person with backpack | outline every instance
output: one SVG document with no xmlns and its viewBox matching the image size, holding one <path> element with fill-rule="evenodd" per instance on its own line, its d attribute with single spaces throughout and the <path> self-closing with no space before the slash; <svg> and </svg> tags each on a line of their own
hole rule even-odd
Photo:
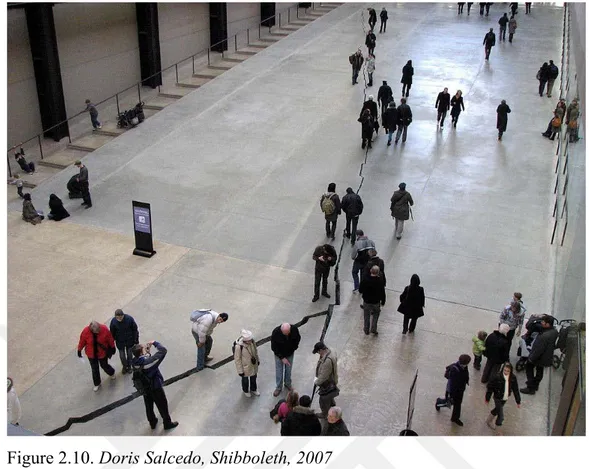
<svg viewBox="0 0 589 469">
<path fill-rule="evenodd" d="M 132 362 L 133 358 L 132 351 L 133 346 L 139 343 L 139 334 L 137 325 L 133 317 L 124 313 L 122 309 L 116 309 L 110 324 L 110 330 L 118 350 L 122 366 L 122 374 L 130 373 L 132 370 Z"/>
<path fill-rule="evenodd" d="M 491 27 L 488 33 L 487 32 L 484 38 L 483 43 L 485 50 L 485 60 L 489 61 L 489 57 L 491 52 L 492 47 L 494 46 L 496 42 L 496 38 L 492 28 Z"/>
<path fill-rule="evenodd" d="M 275 361 L 276 383 L 276 388 L 273 394 L 275 398 L 281 393 L 283 384 L 291 392 L 292 386 L 291 378 L 295 352 L 298 348 L 301 338 L 298 327 L 288 323 L 284 323 L 272 330 L 271 339 L 271 349 L 274 354 Z"/>
<path fill-rule="evenodd" d="M 352 83 L 353 85 L 357 84 L 357 80 L 358 76 L 363 64 L 364 60 L 360 47 L 354 54 L 349 56 L 349 62 L 352 67 Z"/>
<path fill-rule="evenodd" d="M 386 25 L 388 18 L 388 13 L 385 7 L 382 7 L 382 9 L 380 13 L 380 20 L 381 20 L 379 33 L 387 32 L 386 31 Z"/>
<path fill-rule="evenodd" d="M 346 195 L 342 198 L 341 205 L 341 209 L 346 215 L 346 227 L 344 231 L 344 236 L 351 240 L 353 246 L 356 240 L 357 226 L 359 220 L 359 216 L 362 214 L 363 208 L 363 203 L 361 197 L 353 191 L 351 187 L 346 188 Z"/>
<path fill-rule="evenodd" d="M 362 230 L 357 230 L 358 238 L 352 248 L 351 257 L 353 260 L 352 276 L 354 283 L 354 294 L 358 291 L 361 278 L 359 278 L 359 274 L 367 263 L 369 259 L 368 251 L 375 248 L 375 243 L 366 236 Z"/>
<path fill-rule="evenodd" d="M 500 26 L 499 36 L 499 40 L 505 42 L 506 31 L 509 20 L 507 13 L 503 13 L 505 14 L 500 18 L 498 22 Z"/>
<path fill-rule="evenodd" d="M 486 420 L 487 425 L 493 430 L 502 425 L 504 420 L 504 413 L 503 408 L 509 397 L 513 394 L 518 408 L 520 408 L 521 402 L 521 398 L 517 378 L 513 371 L 513 367 L 510 362 L 506 362 L 498 373 L 488 382 L 485 398 L 485 402 L 487 406 L 492 396 L 494 401 L 495 405 Z"/>
<path fill-rule="evenodd" d="M 439 125 L 441 130 L 443 128 L 445 119 L 447 112 L 450 108 L 450 102 L 451 98 L 447 88 L 444 88 L 443 91 L 438 94 L 435 104 L 435 108 L 437 109 L 437 125 Z"/>
<path fill-rule="evenodd" d="M 325 216 L 325 226 L 326 236 L 334 241 L 338 217 L 341 213 L 341 204 L 340 199 L 336 191 L 336 183 L 330 183 L 327 188 L 327 192 L 322 195 L 320 201 L 320 207 Z"/>
<path fill-rule="evenodd" d="M 386 304 L 386 295 L 384 281 L 380 274 L 380 268 L 375 264 L 370 270 L 370 274 L 363 277 L 358 290 L 362 295 L 363 301 L 364 323 L 364 331 L 365 335 L 373 334 L 378 335 L 377 327 L 381 309 Z"/>
<path fill-rule="evenodd" d="M 249 398 L 252 394 L 260 397 L 260 393 L 257 389 L 257 375 L 260 362 L 256 344 L 252 332 L 244 329 L 241 333 L 240 337 L 234 342 L 233 349 L 233 354 L 236 368 L 238 374 L 241 378 L 242 389 L 245 396 Z"/>
<path fill-rule="evenodd" d="M 507 338 L 507 335 L 510 329 L 508 324 L 500 324 L 497 330 L 488 335 L 485 341 L 485 350 L 483 353 L 487 358 L 486 363 L 481 376 L 481 383 L 486 384 L 493 375 L 497 373 L 501 365 L 502 364 L 509 361 L 509 342 Z"/>
<path fill-rule="evenodd" d="M 112 380 L 116 378 L 114 369 L 108 362 L 116 350 L 114 340 L 107 326 L 96 321 L 91 321 L 91 323 L 82 330 L 77 349 L 77 356 L 82 359 L 82 350 L 84 350 L 91 366 L 94 387 L 92 391 L 97 392 L 101 385 L 101 380 L 99 366 L 109 375 Z"/>
<path fill-rule="evenodd" d="M 534 340 L 531 351 L 525 366 L 527 379 L 526 384 L 526 388 L 522 389 L 520 393 L 533 395 L 538 389 L 544 373 L 544 368 L 552 366 L 553 362 L 553 357 L 557 339 L 559 334 L 554 327 L 554 317 L 547 315 L 543 315 L 541 323 L 542 329 L 542 333 Z"/>
<path fill-rule="evenodd" d="M 197 348 L 197 358 L 196 371 L 204 370 L 205 362 L 213 361 L 213 357 L 209 355 L 213 344 L 212 334 L 215 328 L 219 324 L 228 321 L 228 313 L 218 313 L 209 309 L 201 309 L 191 313 L 190 319 L 192 323 L 192 334 L 196 342 Z"/>
<path fill-rule="evenodd" d="M 313 354 L 319 353 L 319 359 L 316 368 L 316 376 L 314 380 L 314 385 L 319 395 L 319 404 L 324 418 L 326 418 L 330 407 L 336 406 L 335 399 L 339 394 L 338 382 L 337 357 L 335 353 L 327 347 L 322 341 L 315 343 L 313 350 Z"/>
<path fill-rule="evenodd" d="M 469 384 L 469 376 L 468 365 L 472 359 L 469 354 L 463 354 L 459 356 L 458 361 L 446 367 L 444 377 L 448 380 L 445 394 L 445 398 L 438 398 L 435 405 L 436 410 L 439 411 L 441 407 L 452 407 L 451 421 L 459 426 L 465 425 L 460 419 L 461 413 L 461 407 L 466 386 Z"/>
<path fill-rule="evenodd" d="M 542 133 L 543 136 L 554 140 L 555 135 L 560 132 L 560 128 L 565 117 L 567 108 L 566 103 L 564 99 L 560 99 L 555 108 L 552 116 L 548 123 L 546 131 Z"/>
<path fill-rule="evenodd" d="M 547 97 L 551 97 L 554 84 L 555 81 L 559 74 L 559 70 L 557 66 L 554 64 L 552 60 L 549 60 L 548 82 L 547 85 Z"/>
<path fill-rule="evenodd" d="M 167 398 L 163 386 L 164 380 L 159 368 L 167 353 L 167 349 L 160 343 L 156 341 L 151 341 L 144 344 L 135 344 L 132 351 L 134 358 L 132 362 L 133 376 L 133 383 L 136 388 L 143 396 L 146 412 L 147 419 L 150 425 L 151 429 L 155 429 L 158 421 L 153 408 L 155 404 L 163 421 L 164 430 L 169 430 L 178 426 L 178 421 L 172 421 L 169 411 Z M 157 351 L 155 355 L 151 355 L 151 347 L 155 347 Z"/>
<path fill-rule="evenodd" d="M 420 279 L 417 274 L 413 274 L 410 280 L 410 285 L 406 286 L 400 297 L 400 304 L 397 311 L 404 315 L 402 334 L 413 333 L 415 329 L 418 318 L 424 316 L 425 297 L 424 288 L 420 286 Z"/>
<path fill-rule="evenodd" d="M 545 87 L 549 79 L 550 71 L 549 72 L 549 67 L 547 62 L 544 62 L 540 69 L 538 71 L 536 77 L 537 80 L 539 80 L 539 94 L 542 98 L 544 91 Z"/>
<path fill-rule="evenodd" d="M 404 222 L 410 218 L 410 208 L 414 203 L 410 193 L 406 189 L 406 184 L 403 182 L 399 184 L 399 190 L 395 191 L 391 198 L 391 206 L 390 204 L 391 215 L 395 221 L 395 235 L 397 240 L 400 240 L 402 236 L 404 226 Z"/>
<path fill-rule="evenodd" d="M 335 265 L 337 261 L 337 254 L 334 247 L 328 244 L 323 244 L 325 245 L 319 246 L 315 249 L 312 257 L 315 262 L 314 289 L 314 295 L 311 302 L 315 302 L 319 300 L 319 289 L 322 282 L 323 287 L 321 291 L 321 295 L 327 298 L 332 297 L 328 294 L 327 289 L 328 279 L 331 267 Z"/>
<path fill-rule="evenodd" d="M 320 436 L 322 429 L 321 424 L 313 409 L 311 409 L 312 400 L 310 396 L 306 395 L 301 395 L 298 405 L 294 407 L 284 420 L 281 427 L 281 436 Z"/>
<path fill-rule="evenodd" d="M 401 103 L 397 109 L 397 131 L 395 139 L 395 144 L 397 144 L 402 134 L 402 142 L 405 143 L 407 137 L 407 133 L 408 127 L 412 121 L 412 112 L 410 106 L 406 104 L 406 98 L 402 98 Z"/>
</svg>

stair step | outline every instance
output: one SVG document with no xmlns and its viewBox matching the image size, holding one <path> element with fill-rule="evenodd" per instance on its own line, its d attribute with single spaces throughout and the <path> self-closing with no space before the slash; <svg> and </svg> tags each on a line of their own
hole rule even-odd
<svg viewBox="0 0 589 469">
<path fill-rule="evenodd" d="M 177 101 L 178 98 L 172 97 L 167 97 L 159 95 L 159 96 L 151 100 L 144 105 L 144 109 L 161 110 Z"/>
<path fill-rule="evenodd" d="M 179 99 L 189 94 L 192 90 L 185 87 L 179 86 L 172 87 L 163 89 L 159 92 L 159 96 L 167 98 Z"/>
<path fill-rule="evenodd" d="M 211 80 L 210 76 L 206 78 L 198 77 L 194 77 L 194 76 L 183 80 L 183 81 L 178 83 L 177 86 L 182 87 L 193 88 L 191 89 L 199 88 L 203 85 Z"/>
<path fill-rule="evenodd" d="M 68 148 L 82 151 L 91 152 L 99 148 L 113 139 L 113 137 L 104 135 L 96 134 L 98 133 L 94 132 L 90 135 L 88 135 L 75 140 L 72 143 L 68 144 Z"/>
<path fill-rule="evenodd" d="M 251 56 L 257 54 L 260 50 L 260 48 L 258 48 L 249 46 L 239 49 L 236 53 L 236 54 L 240 54 L 248 56 Z"/>
<path fill-rule="evenodd" d="M 282 29 L 286 31 L 296 31 L 305 25 L 294 24 L 290 24 L 288 25 L 282 26 L 281 30 Z"/>
<path fill-rule="evenodd" d="M 212 63 L 209 66 L 210 69 L 219 70 L 225 70 L 223 71 L 229 70 L 235 66 L 237 62 L 231 61 L 226 61 L 224 58 L 223 60 L 218 62 Z"/>
<path fill-rule="evenodd" d="M 248 54 L 240 53 L 240 51 L 236 52 L 238 53 L 235 53 L 225 56 L 224 60 L 227 61 L 231 62 L 240 63 L 246 60 L 253 55 L 256 53 L 252 54 Z"/>
<path fill-rule="evenodd" d="M 250 48 L 261 49 L 259 50 L 267 48 L 270 44 L 266 42 L 257 42 L 253 43 L 250 43 L 249 46 Z"/>
<path fill-rule="evenodd" d="M 64 149 L 64 150 L 57 152 L 38 162 L 39 165 L 44 166 L 49 168 L 53 168 L 61 170 L 70 166 L 76 161 L 84 157 L 87 153 L 87 151 L 81 151 L 69 148 Z"/>
<path fill-rule="evenodd" d="M 270 31 L 270 35 L 273 36 L 285 37 L 289 35 L 290 33 L 290 31 L 285 31 L 281 28 L 282 29 L 272 30 Z"/>
<path fill-rule="evenodd" d="M 211 79 L 216 77 L 220 75 L 225 72 L 225 70 L 219 69 L 214 69 L 209 67 L 209 68 L 202 69 L 202 70 L 194 74 L 193 73 L 193 77 L 202 78 L 206 78 Z"/>
<path fill-rule="evenodd" d="M 102 128 L 94 131 L 94 134 L 101 135 L 116 137 L 124 133 L 126 129 L 118 128 L 116 122 L 102 122 Z"/>
<path fill-rule="evenodd" d="M 278 37 L 272 37 L 267 36 L 259 38 L 261 39 L 258 40 L 262 42 L 274 43 L 279 41 L 281 39 Z"/>
</svg>

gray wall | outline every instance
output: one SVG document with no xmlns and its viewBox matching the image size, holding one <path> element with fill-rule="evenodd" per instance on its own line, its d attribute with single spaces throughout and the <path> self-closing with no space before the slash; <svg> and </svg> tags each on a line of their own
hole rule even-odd
<svg viewBox="0 0 589 469">
<path fill-rule="evenodd" d="M 209 15 L 209 3 L 158 3 L 160 45 L 162 68 L 169 66 L 194 54 L 208 47 L 210 40 Z"/>
<path fill-rule="evenodd" d="M 98 102 L 135 83 L 140 80 L 140 68 L 135 4 L 131 3 L 103 4 L 105 3 L 63 4 L 58 3 L 53 7 L 66 107 L 68 117 L 84 109 L 85 98 Z"/>
<path fill-rule="evenodd" d="M 227 3 L 227 25 L 228 33 L 227 35 L 229 39 L 238 32 L 251 27 L 257 27 L 261 20 L 260 13 L 260 3 Z"/>
<path fill-rule="evenodd" d="M 7 13 L 7 102 L 8 109 L 7 130 L 7 140 L 8 147 L 17 144 L 23 140 L 32 136 L 41 131 L 41 123 L 35 79 L 24 9 L 9 9 Z"/>
</svg>

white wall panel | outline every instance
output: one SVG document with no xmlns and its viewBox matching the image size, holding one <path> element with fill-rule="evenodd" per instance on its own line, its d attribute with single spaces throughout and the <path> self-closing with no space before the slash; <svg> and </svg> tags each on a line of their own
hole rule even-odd
<svg viewBox="0 0 589 469">
<path fill-rule="evenodd" d="M 232 36 L 239 32 L 244 31 L 248 28 L 257 27 L 260 22 L 260 3 L 227 3 L 227 19 L 228 37 L 230 40 Z"/>
</svg>

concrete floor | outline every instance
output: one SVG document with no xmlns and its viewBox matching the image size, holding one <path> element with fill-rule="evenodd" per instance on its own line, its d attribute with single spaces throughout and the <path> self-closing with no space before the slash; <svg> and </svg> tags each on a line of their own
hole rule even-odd
<svg viewBox="0 0 589 469">
<path fill-rule="evenodd" d="M 432 404 L 444 391 L 443 368 L 461 353 L 471 353 L 471 337 L 480 329 L 494 330 L 498 313 L 516 289 L 522 292 L 530 314 L 549 311 L 551 262 L 550 239 L 554 161 L 554 145 L 540 136 L 557 100 L 538 97 L 535 74 L 542 61 L 560 59 L 562 9 L 537 5 L 532 16 L 519 15 L 514 44 L 499 43 L 485 63 L 481 40 L 508 6 L 493 4 L 491 17 L 456 17 L 456 4 L 389 4 L 389 31 L 377 38 L 374 96 L 383 79 L 388 80 L 399 104 L 401 67 L 411 58 L 416 71 L 409 101 L 414 117 L 406 144 L 388 147 L 381 132 L 365 163 L 357 117 L 364 98 L 363 86 L 352 87 L 347 56 L 365 41 L 361 21 L 365 5 L 345 4 L 240 64 L 191 94 L 86 157 L 94 207 L 84 211 L 77 200 L 64 200 L 72 216 L 64 222 L 31 226 L 9 213 L 8 247 L 9 275 L 9 373 L 15 377 L 23 408 L 22 426 L 43 433 L 133 392 L 129 376 L 120 376 L 93 394 L 89 366 L 77 362 L 74 350 L 80 330 L 92 319 L 106 321 L 118 306 L 137 319 L 143 340 L 158 339 L 170 349 L 161 371 L 167 379 L 194 367 L 195 349 L 187 316 L 193 308 L 208 307 L 230 312 L 230 321 L 215 330 L 215 361 L 230 356 L 231 344 L 243 327 L 253 330 L 257 338 L 267 337 L 276 325 L 327 309 L 328 299 L 311 304 L 314 246 L 326 242 L 318 199 L 330 181 L 337 182 L 339 195 L 360 185 L 365 208 L 359 224 L 375 242 L 386 264 L 389 291 L 378 338 L 363 336 L 358 297 L 352 295 L 350 245 L 344 242 L 340 267 L 342 299 L 331 320 L 326 341 L 340 354 L 340 403 L 352 435 L 395 435 L 404 428 L 408 391 L 416 369 L 420 370 L 413 428 L 421 435 L 490 435 L 484 423 L 483 389 L 474 370 L 463 409 L 464 428 L 452 428 L 447 410 L 436 413 Z M 172 435 L 277 435 L 280 429 L 270 421 L 274 368 L 269 344 L 261 345 L 260 399 L 243 398 L 233 363 L 186 378 L 166 387 L 173 417 L 182 423 Z M 151 435 L 138 398 L 86 424 L 75 424 L 64 435 Z M 504 435 L 546 435 L 546 379 L 537 395 L 524 398 L 522 409 L 509 402 Z M 397 297 L 413 273 L 419 273 L 427 296 L 426 312 L 414 337 L 401 336 Z M 157 255 L 149 260 L 130 256 L 133 248 L 131 200 L 151 202 Z M 310 350 L 322 331 L 324 320 L 317 317 L 301 328 L 303 340 L 295 359 L 294 386 L 310 394 L 316 358 Z M 466 109 L 456 129 L 436 130 L 434 99 L 443 87 L 463 89 Z M 415 222 L 408 222 L 403 240 L 394 240 L 388 199 L 402 180 L 413 195 Z M 63 196 L 72 171 L 64 170 L 33 190 L 33 200 L 40 210 L 52 191 Z M 502 143 L 497 141 L 494 111 L 502 98 L 511 106 L 510 122 Z M 51 321 L 35 322 L 39 308 Z M 342 221 L 334 245 L 342 247 Z M 9 203 L 9 211 L 20 211 L 21 203 Z"/>
</svg>

